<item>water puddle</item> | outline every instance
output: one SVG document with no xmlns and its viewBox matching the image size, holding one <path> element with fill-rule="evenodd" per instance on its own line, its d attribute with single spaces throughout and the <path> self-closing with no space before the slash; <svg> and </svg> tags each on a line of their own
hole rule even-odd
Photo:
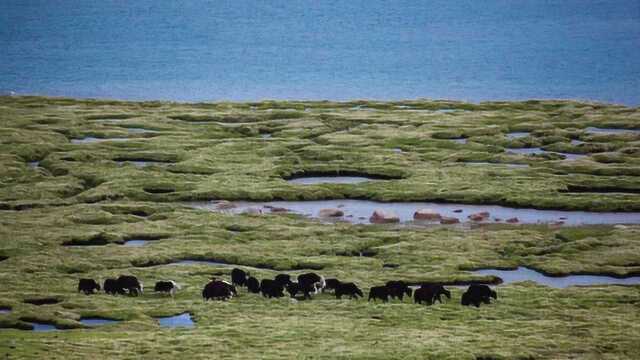
<svg viewBox="0 0 640 360">
<path fill-rule="evenodd" d="M 43 323 L 33 322 L 29 322 L 33 327 L 32 331 L 37 332 L 46 332 L 57 331 L 60 329 L 57 329 L 54 325 Z"/>
<path fill-rule="evenodd" d="M 111 141 L 116 142 L 120 142 L 127 141 L 130 139 L 128 138 L 105 138 L 87 137 L 83 137 L 85 138 L 76 139 L 72 139 L 69 141 L 73 144 L 85 144 L 94 143 L 109 142 Z"/>
<path fill-rule="evenodd" d="M 128 164 L 130 164 L 136 167 L 140 168 L 144 168 L 150 166 L 163 166 L 167 164 L 168 163 L 156 161 L 145 161 L 130 160 L 126 161 L 115 161 L 121 166 Z"/>
<path fill-rule="evenodd" d="M 463 163 L 472 166 L 481 166 L 485 165 L 494 166 L 505 166 L 511 168 L 526 168 L 530 166 L 527 164 L 506 163 L 501 163 L 481 162 L 465 162 Z"/>
<path fill-rule="evenodd" d="M 136 134 L 153 133 L 158 133 L 158 131 L 141 128 L 127 128 L 128 133 L 132 134 Z"/>
<path fill-rule="evenodd" d="M 146 245 L 148 242 L 147 240 L 131 239 L 132 240 L 127 240 L 122 244 L 123 246 L 132 247 L 138 247 Z"/>
<path fill-rule="evenodd" d="M 611 128 L 586 127 L 585 131 L 594 134 L 640 134 L 640 129 L 631 129 Z"/>
<path fill-rule="evenodd" d="M 0 314 L 6 314 L 11 312 L 13 310 L 9 307 L 0 307 Z"/>
<path fill-rule="evenodd" d="M 509 148 L 508 150 L 507 148 L 507 153 L 512 154 L 530 155 L 543 154 L 548 152 L 540 148 Z"/>
<path fill-rule="evenodd" d="M 518 223 L 530 224 L 541 223 L 554 223 L 574 226 L 585 224 L 640 224 L 640 212 L 603 212 L 543 210 L 520 208 L 513 208 L 495 205 L 472 205 L 424 202 L 390 202 L 386 203 L 366 200 L 321 200 L 313 201 L 233 202 L 233 207 L 225 209 L 217 209 L 217 202 L 189 202 L 184 204 L 194 208 L 239 214 L 250 208 L 259 209 L 264 209 L 263 213 L 268 213 L 268 208 L 283 208 L 295 213 L 318 219 L 321 209 L 340 209 L 345 215 L 338 220 L 361 224 L 370 224 L 369 218 L 376 209 L 393 212 L 397 215 L 401 223 L 418 224 L 424 224 L 424 221 L 417 222 L 413 220 L 414 212 L 419 209 L 431 209 L 442 216 L 456 218 L 463 222 L 469 221 L 467 216 L 483 212 L 489 212 L 489 216 L 483 222 L 499 222 L 504 223 L 508 219 L 518 218 Z"/>
<path fill-rule="evenodd" d="M 286 181 L 293 184 L 311 185 L 314 184 L 350 184 L 366 182 L 375 180 L 375 179 L 359 176 L 337 176 L 333 177 L 301 177 L 288 180 Z"/>
<path fill-rule="evenodd" d="M 268 134 L 269 133 L 265 134 L 262 134 L 261 137 L 263 139 L 267 139 L 272 138 L 272 134 Z"/>
<path fill-rule="evenodd" d="M 623 277 L 619 278 L 610 276 L 600 275 L 586 275 L 550 276 L 545 275 L 535 270 L 524 267 L 518 267 L 517 269 L 511 270 L 485 269 L 472 272 L 477 275 L 496 276 L 503 280 L 503 284 L 526 281 L 532 281 L 547 286 L 557 288 L 562 288 L 579 285 L 583 286 L 592 285 L 607 285 L 611 284 L 622 285 L 633 285 L 640 284 L 640 276 Z"/>
<path fill-rule="evenodd" d="M 107 325 L 112 324 L 119 323 L 122 321 L 118 320 L 109 319 L 94 317 L 90 317 L 86 318 L 82 318 L 78 321 L 85 325 L 93 327 Z"/>
<path fill-rule="evenodd" d="M 189 313 L 185 313 L 177 315 L 166 317 L 155 317 L 156 320 L 158 320 L 160 326 L 163 327 L 174 328 L 178 327 L 193 328 L 195 325 Z"/>
<path fill-rule="evenodd" d="M 506 137 L 511 140 L 515 139 L 522 138 L 530 136 L 530 132 L 511 132 L 506 134 Z"/>
<path fill-rule="evenodd" d="M 571 145 L 580 145 L 585 143 L 584 141 L 576 140 L 575 139 L 570 141 Z"/>
<path fill-rule="evenodd" d="M 182 261 L 173 262 L 166 265 L 206 265 L 221 266 L 226 267 L 233 266 L 237 266 L 235 265 L 218 262 L 211 260 L 180 260 Z"/>
<path fill-rule="evenodd" d="M 449 139 L 451 140 L 455 143 L 462 144 L 467 144 L 467 138 L 458 138 L 456 139 Z"/>
<path fill-rule="evenodd" d="M 38 167 L 39 167 L 39 161 L 32 161 L 34 162 L 29 162 L 27 163 L 30 168 L 34 169 Z"/>
<path fill-rule="evenodd" d="M 510 148 L 505 151 L 509 154 L 532 155 L 549 153 L 547 154 L 556 154 L 564 156 L 566 161 L 571 161 L 578 160 L 583 158 L 588 157 L 588 155 L 582 154 L 576 154 L 555 152 L 547 151 L 540 148 Z"/>
</svg>

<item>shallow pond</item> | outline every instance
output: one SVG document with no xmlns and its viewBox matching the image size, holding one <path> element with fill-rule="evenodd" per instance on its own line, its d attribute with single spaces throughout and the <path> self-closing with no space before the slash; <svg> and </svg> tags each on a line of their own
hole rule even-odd
<svg viewBox="0 0 640 360">
<path fill-rule="evenodd" d="M 29 162 L 27 163 L 30 168 L 34 168 L 34 169 L 38 167 L 39 165 L 39 161 L 32 161 L 34 162 Z"/>
<path fill-rule="evenodd" d="M 501 163 L 481 162 L 464 162 L 464 164 L 472 166 L 481 166 L 485 165 L 492 166 L 504 166 L 512 168 L 526 168 L 530 166 L 527 164 L 506 163 Z"/>
<path fill-rule="evenodd" d="M 133 134 L 154 133 L 158 133 L 158 131 L 141 128 L 127 128 L 128 133 Z"/>
<path fill-rule="evenodd" d="M 91 327 L 106 325 L 118 323 L 122 322 L 119 320 L 108 319 L 95 317 L 89 317 L 85 318 L 82 318 L 78 321 L 87 326 L 93 326 Z"/>
<path fill-rule="evenodd" d="M 509 139 L 515 139 L 527 137 L 531 134 L 528 132 L 509 132 L 511 133 L 507 133 L 506 136 Z"/>
<path fill-rule="evenodd" d="M 181 327 L 192 328 L 196 325 L 191 318 L 191 315 L 188 313 L 184 313 L 178 315 L 166 317 L 155 317 L 161 327 L 168 327 L 172 328 Z"/>
<path fill-rule="evenodd" d="M 32 331 L 37 332 L 48 332 L 55 331 L 59 330 L 54 325 L 42 323 L 34 322 L 29 322 L 33 327 Z"/>
<path fill-rule="evenodd" d="M 286 181 L 293 184 L 311 185 L 314 184 L 323 184 L 327 183 L 334 184 L 352 184 L 376 180 L 375 179 L 359 176 L 346 176 L 324 177 L 320 176 L 316 177 L 309 177 L 301 177 L 288 180 Z"/>
<path fill-rule="evenodd" d="M 131 239 L 132 240 L 127 240 L 122 244 L 123 246 L 132 247 L 138 247 L 146 245 L 148 242 L 147 240 Z"/>
<path fill-rule="evenodd" d="M 211 260 L 182 260 L 174 262 L 167 264 L 168 265 L 205 265 L 222 266 L 227 267 L 231 266 L 235 266 L 236 265 L 218 262 Z"/>
<path fill-rule="evenodd" d="M 136 167 L 141 168 L 147 167 L 150 166 L 162 166 L 168 164 L 164 162 L 154 161 L 144 161 L 132 160 L 128 160 L 126 161 L 116 161 L 120 166 L 127 165 L 125 164 L 130 164 Z"/>
<path fill-rule="evenodd" d="M 552 154 L 556 154 L 564 156 L 566 161 L 571 161 L 581 159 L 589 156 L 588 155 L 582 154 L 578 154 L 564 153 L 547 151 L 540 148 L 510 148 L 505 151 L 509 154 L 533 155 L 538 154 L 543 154 L 547 153 Z"/>
<path fill-rule="evenodd" d="M 128 138 L 103 138 L 89 137 L 86 137 L 77 139 L 72 139 L 69 141 L 73 144 L 81 144 L 96 143 L 112 141 L 117 142 L 127 141 L 130 139 Z"/>
<path fill-rule="evenodd" d="M 456 143 L 461 144 L 467 144 L 468 141 L 467 138 L 459 138 L 455 139 L 449 139 Z"/>
<path fill-rule="evenodd" d="M 317 201 L 284 201 L 262 202 L 234 202 L 234 208 L 219 211 L 215 202 L 190 202 L 184 204 L 195 208 L 234 213 L 241 213 L 250 208 L 262 209 L 262 213 L 268 213 L 270 207 L 287 209 L 291 212 L 317 218 L 320 210 L 330 208 L 338 208 L 344 212 L 344 216 L 339 219 L 353 223 L 367 224 L 374 210 L 379 209 L 395 212 L 403 223 L 424 223 L 413 221 L 413 215 L 416 210 L 425 208 L 432 209 L 443 216 L 459 218 L 461 222 L 468 221 L 467 217 L 472 214 L 485 211 L 489 212 L 490 216 L 487 222 L 494 222 L 497 217 L 502 222 L 509 218 L 517 217 L 520 223 L 554 223 L 558 221 L 563 221 L 565 225 L 598 224 L 640 224 L 640 212 L 597 212 L 577 211 L 543 210 L 507 207 L 495 205 L 474 205 L 422 202 L 390 202 L 386 203 L 366 200 L 321 200 Z"/>
<path fill-rule="evenodd" d="M 517 269 L 511 270 L 485 269 L 472 272 L 478 275 L 489 275 L 496 276 L 502 279 L 504 284 L 526 281 L 533 281 L 539 284 L 557 288 L 564 288 L 569 286 L 582 285 L 601 285 L 612 284 L 627 285 L 640 284 L 640 276 L 635 276 L 620 278 L 602 275 L 572 275 L 555 277 L 545 275 L 535 270 L 524 267 L 518 267 Z"/>
<path fill-rule="evenodd" d="M 640 129 L 631 129 L 611 128 L 586 127 L 585 132 L 596 134 L 640 134 Z"/>
</svg>

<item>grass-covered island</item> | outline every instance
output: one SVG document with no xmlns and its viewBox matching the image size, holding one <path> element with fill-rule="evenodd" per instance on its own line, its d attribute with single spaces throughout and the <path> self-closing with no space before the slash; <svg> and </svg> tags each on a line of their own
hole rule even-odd
<svg viewBox="0 0 640 360">
<path fill-rule="evenodd" d="M 497 285 L 498 300 L 478 308 L 461 306 L 460 297 L 465 287 L 449 286 L 453 299 L 427 307 L 410 301 L 366 302 L 368 288 L 393 280 L 463 284 L 474 282 L 496 283 L 497 279 L 472 272 L 477 269 L 529 267 L 547 275 L 600 274 L 621 278 L 640 274 L 640 109 L 621 106 L 565 101 L 490 102 L 477 104 L 444 101 L 199 103 L 131 102 L 0 96 L 0 356 L 8 358 L 206 358 L 551 359 L 637 359 L 640 355 L 640 286 L 609 285 L 550 287 L 531 281 Z M 477 223 L 459 215 L 460 224 L 405 222 L 398 224 L 370 224 L 351 221 L 324 221 L 292 211 L 210 211 L 191 205 L 216 200 L 235 202 L 304 201 L 329 199 L 370 200 L 384 202 L 426 202 L 569 211 L 568 219 L 536 224 L 489 218 Z M 284 273 L 295 275 L 311 271 L 357 284 L 365 293 L 365 300 L 336 299 L 328 292 L 307 301 L 264 298 L 241 289 L 231 301 L 202 301 L 201 290 L 212 276 L 227 279 L 234 265 L 261 279 Z M 122 274 L 136 275 L 147 287 L 141 297 L 78 294 L 78 278 L 93 278 L 99 281 Z M 369 176 L 373 181 L 341 184 L 296 184 L 286 180 L 306 176 Z M 576 211 L 599 212 L 605 218 L 615 211 L 618 221 L 568 226 Z M 155 317 L 188 313 L 196 324 L 189 328 L 162 328 Z M 183 286 L 174 298 L 152 293 L 154 281 L 172 279 Z M 80 318 L 107 318 L 121 321 L 89 328 Z M 31 332 L 33 322 L 56 326 L 57 331 Z M 184 260 L 211 260 L 221 264 L 172 264 Z M 142 246 L 125 246 L 128 240 L 147 240 Z"/>
</svg>

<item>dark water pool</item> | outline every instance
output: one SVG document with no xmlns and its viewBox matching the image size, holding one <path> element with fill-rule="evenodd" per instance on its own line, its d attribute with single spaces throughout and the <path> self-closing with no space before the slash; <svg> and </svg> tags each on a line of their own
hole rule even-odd
<svg viewBox="0 0 640 360">
<path fill-rule="evenodd" d="M 9 307 L 0 307 L 0 314 L 6 314 L 11 312 L 13 310 Z"/>
<path fill-rule="evenodd" d="M 177 315 L 166 317 L 154 317 L 158 320 L 160 327 L 176 328 L 178 327 L 193 328 L 195 325 L 189 313 L 185 313 Z"/>
<path fill-rule="evenodd" d="M 323 184 L 327 183 L 336 184 L 351 184 L 364 182 L 376 180 L 370 178 L 359 176 L 345 176 L 325 177 L 319 176 L 317 177 L 303 177 L 287 180 L 287 182 L 294 184 L 310 185 L 315 184 Z"/>
<path fill-rule="evenodd" d="M 548 276 L 529 268 L 523 267 L 518 267 L 517 269 L 511 270 L 485 269 L 472 272 L 478 275 L 489 275 L 496 276 L 502 279 L 504 284 L 526 281 L 532 281 L 547 286 L 558 288 L 564 288 L 569 286 L 582 285 L 605 285 L 609 284 L 628 285 L 633 285 L 640 284 L 640 276 L 635 276 L 619 278 L 603 275 L 573 275 L 556 277 L 552 276 Z"/>
<path fill-rule="evenodd" d="M 532 224 L 539 223 L 554 223 L 561 220 L 566 225 L 601 224 L 640 224 L 640 212 L 603 212 L 544 210 L 505 207 L 496 205 L 474 205 L 439 203 L 423 202 L 391 202 L 387 203 L 364 200 L 321 200 L 314 201 L 234 202 L 235 208 L 223 210 L 217 210 L 215 202 L 189 202 L 184 204 L 195 208 L 239 214 L 249 208 L 263 209 L 263 213 L 269 212 L 265 206 L 284 208 L 292 212 L 316 218 L 321 209 L 338 208 L 344 212 L 343 220 L 353 223 L 368 224 L 369 218 L 375 209 L 381 209 L 395 212 L 403 223 L 415 224 L 413 217 L 414 212 L 419 209 L 432 209 L 443 216 L 459 218 L 461 222 L 468 221 L 467 217 L 472 214 L 487 211 L 490 215 L 486 222 L 494 222 L 497 217 L 502 222 L 509 218 L 517 217 L 520 223 Z"/>
</svg>

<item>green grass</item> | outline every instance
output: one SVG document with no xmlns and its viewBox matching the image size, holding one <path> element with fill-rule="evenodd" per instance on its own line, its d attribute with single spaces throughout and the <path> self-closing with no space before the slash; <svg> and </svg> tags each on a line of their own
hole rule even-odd
<svg viewBox="0 0 640 360">
<path fill-rule="evenodd" d="M 640 273 L 640 226 L 589 226 L 562 228 L 544 225 L 437 226 L 421 228 L 340 224 L 328 225 L 293 215 L 230 215 L 186 208 L 179 201 L 211 199 L 246 200 L 305 200 L 354 198 L 387 201 L 431 200 L 579 210 L 620 211 L 640 210 L 639 195 L 631 192 L 640 188 L 640 137 L 636 135 L 591 135 L 582 130 L 589 126 L 634 128 L 640 119 L 640 110 L 611 105 L 562 101 L 493 102 L 476 104 L 442 101 L 366 102 L 284 102 L 189 104 L 61 99 L 34 97 L 0 97 L 0 260 L 0 307 L 12 307 L 12 312 L 0 316 L 0 358 L 264 358 L 547 359 L 636 359 L 640 353 L 640 294 L 638 286 L 602 286 L 553 289 L 531 283 L 498 286 L 499 301 L 479 309 L 460 306 L 461 288 L 452 288 L 453 300 L 429 308 L 396 301 L 386 304 L 336 299 L 327 293 L 307 302 L 263 298 L 240 291 L 240 296 L 228 302 L 203 302 L 199 292 L 211 276 L 228 278 L 231 267 L 199 265 L 179 266 L 169 264 L 184 259 L 211 259 L 244 267 L 259 278 L 312 271 L 356 283 L 364 290 L 392 279 L 449 282 L 492 279 L 472 274 L 471 268 L 528 266 L 550 274 L 603 273 L 621 276 Z M 147 290 L 140 298 L 103 295 L 84 296 L 76 292 L 78 278 L 103 279 L 131 273 L 143 280 Z M 366 174 L 392 179 L 354 185 L 291 185 L 283 179 L 304 172 Z M 507 155 L 503 148 L 528 146 L 593 155 L 577 162 L 558 161 L 552 157 Z M 152 317 L 178 314 L 189 311 L 197 323 L 194 329 L 161 329 Z M 151 293 L 154 281 L 173 278 L 184 286 L 175 299 Z M 123 322 L 89 330 L 77 321 L 86 315 L 117 319 Z M 130 141 L 71 145 L 69 139 L 85 137 L 130 137 Z M 43 334 L 22 330 L 33 320 L 53 324 L 66 330 Z M 463 165 L 464 160 L 530 164 L 529 168 Z M 144 168 L 115 163 L 126 160 L 150 160 L 164 163 Z M 46 297 L 60 299 L 58 304 L 35 306 L 23 300 Z M 123 247 L 122 241 L 141 238 L 151 240 L 144 247 Z M 127 126 L 157 130 L 155 134 L 128 134 Z M 507 140 L 506 132 L 531 131 L 528 138 Z M 468 144 L 456 144 L 447 139 L 466 136 Z M 587 144 L 570 146 L 570 139 L 580 139 Z M 40 161 L 40 168 L 29 168 L 29 161 Z"/>
</svg>

